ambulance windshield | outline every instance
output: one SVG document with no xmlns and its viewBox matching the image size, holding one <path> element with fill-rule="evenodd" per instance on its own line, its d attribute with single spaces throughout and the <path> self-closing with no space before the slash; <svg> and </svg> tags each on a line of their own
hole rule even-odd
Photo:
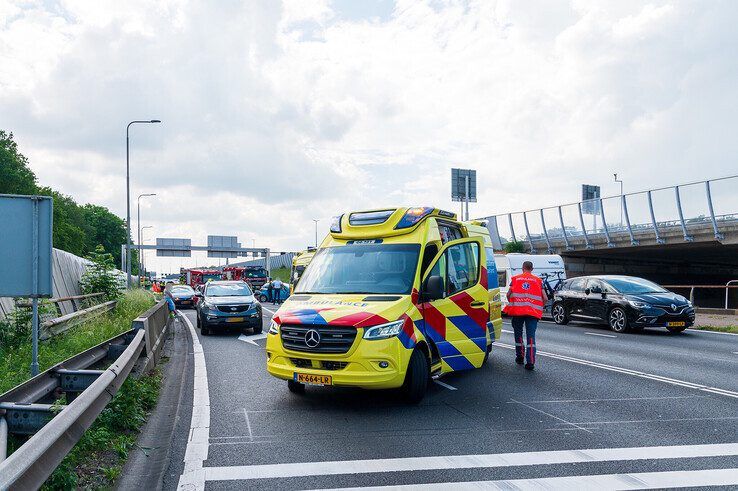
<svg viewBox="0 0 738 491">
<path fill-rule="evenodd" d="M 420 248 L 419 244 L 378 244 L 357 244 L 321 249 L 317 251 L 296 288 L 295 293 L 309 294 L 409 294 L 412 289 Z"/>
</svg>

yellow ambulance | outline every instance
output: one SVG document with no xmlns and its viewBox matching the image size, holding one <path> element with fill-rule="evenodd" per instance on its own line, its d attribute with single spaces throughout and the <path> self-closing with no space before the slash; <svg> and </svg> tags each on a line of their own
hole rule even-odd
<svg viewBox="0 0 738 491">
<path fill-rule="evenodd" d="M 298 253 L 293 257 L 289 283 L 290 285 L 290 294 L 291 294 L 312 258 L 315 253 L 315 248 L 311 247 Z"/>
<path fill-rule="evenodd" d="M 351 386 L 369 389 L 401 389 L 410 402 L 422 400 L 431 378 L 449 372 L 479 368 L 487 361 L 493 341 L 500 337 L 501 321 L 493 294 L 489 289 L 488 259 L 489 235 L 480 223 L 461 223 L 455 214 L 432 207 L 417 207 L 350 212 L 333 219 L 329 234 L 315 253 L 291 296 L 274 315 L 267 336 L 267 371 L 275 377 L 286 380 L 291 392 L 303 392 L 306 385 Z"/>
</svg>

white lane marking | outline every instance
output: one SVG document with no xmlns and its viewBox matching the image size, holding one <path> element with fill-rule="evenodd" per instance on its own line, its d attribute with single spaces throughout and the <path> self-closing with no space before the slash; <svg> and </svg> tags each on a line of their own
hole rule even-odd
<svg viewBox="0 0 738 491">
<path fill-rule="evenodd" d="M 711 393 L 728 396 L 734 398 L 738 398 L 738 392 L 728 390 L 670 378 L 662 376 L 619 367 L 566 356 L 543 351 L 537 349 L 536 354 L 538 355 L 602 369 L 657 381 Z M 509 345 L 502 343 L 495 343 L 497 346 L 508 349 L 515 349 L 514 345 Z"/>
<path fill-rule="evenodd" d="M 738 336 L 738 334 L 736 333 L 732 333 L 716 331 L 697 329 L 688 328 L 686 331 L 695 332 L 695 333 L 716 334 L 735 336 Z"/>
<path fill-rule="evenodd" d="M 592 433 L 592 431 L 581 427 L 574 423 L 572 423 L 559 417 L 524 403 L 511 398 L 511 402 L 521 405 L 541 414 L 545 415 L 561 422 L 564 424 L 569 425 L 579 430 L 586 431 L 584 432 Z"/>
<path fill-rule="evenodd" d="M 255 341 L 262 339 L 265 339 L 267 335 L 266 333 L 263 333 L 255 335 L 247 336 L 243 334 L 240 335 L 238 339 L 240 341 L 255 345 L 255 346 L 259 346 Z"/>
<path fill-rule="evenodd" d="M 470 455 L 460 455 L 338 461 L 309 462 L 220 467 L 204 467 L 206 481 L 221 481 L 354 474 L 421 471 L 428 470 L 452 470 L 478 468 L 496 468 L 558 464 L 594 462 L 732 456 L 738 455 L 738 443 L 723 444 L 589 449 Z"/>
<path fill-rule="evenodd" d="M 598 336 L 612 338 L 617 338 L 617 336 L 615 335 L 606 334 L 589 332 L 586 332 L 583 334 L 587 335 Z"/>
<path fill-rule="evenodd" d="M 433 382 L 440 386 L 441 386 L 449 390 L 455 391 L 458 389 L 446 383 L 445 383 L 438 380 L 434 380 Z"/>
<path fill-rule="evenodd" d="M 272 314 L 273 316 L 276 312 L 263 306 L 263 303 L 262 305 L 262 309 Z"/>
<path fill-rule="evenodd" d="M 514 331 L 510 330 L 502 329 L 501 332 L 510 333 L 514 333 Z"/>
<path fill-rule="evenodd" d="M 591 399 L 578 399 L 556 400 L 546 400 L 520 401 L 530 404 L 553 403 L 562 403 L 585 402 L 607 402 L 630 401 L 658 400 L 686 399 L 707 397 L 709 396 L 688 395 L 690 396 L 674 396 L 652 397 L 619 398 Z M 517 403 L 512 401 L 508 401 L 507 404 L 512 404 Z"/>
<path fill-rule="evenodd" d="M 178 484 L 178 490 L 204 490 L 205 482 L 205 474 L 202 463 L 207 459 L 209 442 L 210 412 L 210 401 L 204 352 L 196 331 L 191 322 L 186 315 L 180 314 L 180 318 L 184 320 L 189 329 L 191 335 L 194 358 L 194 378 L 193 405 L 189 436 L 184 459 L 184 468 Z"/>
<path fill-rule="evenodd" d="M 434 490 L 457 489 L 465 490 L 496 489 L 534 490 L 551 489 L 602 489 L 625 490 L 672 488 L 685 487 L 722 486 L 738 483 L 738 468 L 683 471 L 674 471 L 616 474 L 554 477 L 485 481 L 469 481 L 423 484 L 381 486 L 371 487 L 339 488 L 333 491 L 374 490 L 402 490 L 415 489 Z"/>
</svg>

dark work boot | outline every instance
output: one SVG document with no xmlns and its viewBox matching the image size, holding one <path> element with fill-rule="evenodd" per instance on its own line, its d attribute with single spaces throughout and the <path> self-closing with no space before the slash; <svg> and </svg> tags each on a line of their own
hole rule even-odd
<svg viewBox="0 0 738 491">
<path fill-rule="evenodd" d="M 534 364 L 530 363 L 526 363 L 525 365 L 525 369 L 528 370 L 534 370 Z"/>
<path fill-rule="evenodd" d="M 521 356 L 516 356 L 515 361 L 516 363 L 520 365 L 524 364 L 524 358 Z"/>
</svg>

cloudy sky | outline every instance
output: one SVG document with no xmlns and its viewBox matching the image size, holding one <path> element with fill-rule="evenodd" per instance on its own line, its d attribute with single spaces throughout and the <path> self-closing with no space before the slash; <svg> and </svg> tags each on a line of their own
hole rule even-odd
<svg viewBox="0 0 738 491">
<path fill-rule="evenodd" d="M 125 216 L 125 125 L 129 120 L 158 118 L 164 124 L 134 126 L 131 133 L 132 194 L 158 193 L 141 204 L 144 223 L 155 227 L 148 237 L 189 237 L 199 245 L 210 234 L 237 235 L 243 244 L 295 251 L 313 242 L 313 219 L 320 219 L 319 232 L 325 234 L 329 217 L 349 209 L 431 204 L 457 211 L 450 199 L 450 167 L 477 168 L 480 200 L 470 208 L 473 217 L 579 200 L 581 183 L 600 184 L 604 196 L 619 192 L 611 173 L 619 172 L 628 191 L 738 173 L 738 28 L 738 2 L 596 1 L 307 0 L 221 1 L 174 0 L 0 1 L 0 128 L 13 131 L 41 183 Z M 196 259 L 150 261 L 159 271 L 206 261 L 201 255 Z"/>
</svg>

